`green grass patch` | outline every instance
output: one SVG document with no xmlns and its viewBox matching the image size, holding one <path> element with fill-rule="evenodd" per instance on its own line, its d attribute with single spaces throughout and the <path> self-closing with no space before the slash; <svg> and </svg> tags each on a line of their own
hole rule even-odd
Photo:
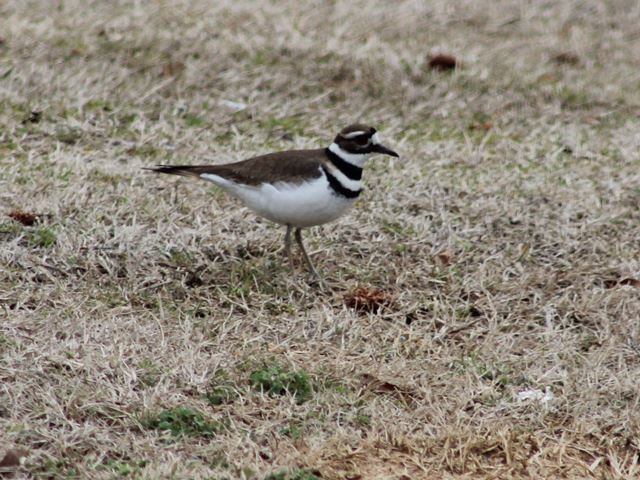
<svg viewBox="0 0 640 480">
<path fill-rule="evenodd" d="M 280 430 L 280 434 L 281 434 L 290 438 L 293 440 L 297 440 L 303 437 L 304 431 L 304 424 L 297 422 L 291 422 L 285 427 Z"/>
<path fill-rule="evenodd" d="M 17 345 L 16 342 L 5 335 L 1 333 L 0 334 L 0 353 L 4 352 L 4 351 L 14 347 Z"/>
<path fill-rule="evenodd" d="M 189 113 L 185 113 L 183 117 L 186 126 L 189 127 L 197 128 L 206 126 L 207 123 L 206 120 L 194 114 Z"/>
<path fill-rule="evenodd" d="M 138 378 L 141 383 L 145 386 L 153 387 L 153 386 L 157 385 L 160 380 L 162 372 L 162 368 L 150 359 L 145 357 L 138 365 Z"/>
<path fill-rule="evenodd" d="M 93 170 L 89 173 L 88 178 L 91 182 L 109 184 L 107 185 L 115 186 L 122 181 L 125 180 L 125 177 L 121 175 L 108 173 L 100 170 Z"/>
<path fill-rule="evenodd" d="M 126 150 L 127 154 L 144 158 L 154 158 L 160 155 L 161 150 L 152 145 L 148 144 L 140 144 L 142 145 L 137 145 L 130 148 Z"/>
<path fill-rule="evenodd" d="M 506 366 L 499 364 L 495 362 L 487 361 L 482 358 L 476 352 L 472 352 L 462 360 L 459 365 L 462 371 L 469 370 L 476 374 L 480 379 L 489 381 L 504 386 L 511 383 L 514 383 L 511 370 Z"/>
<path fill-rule="evenodd" d="M 312 395 L 312 386 L 309 376 L 304 370 L 294 371 L 288 371 L 278 365 L 270 365 L 254 371 L 250 375 L 250 380 L 253 388 L 267 393 L 271 395 L 281 395 L 292 394 L 300 404 L 310 399 Z"/>
<path fill-rule="evenodd" d="M 270 49 L 265 49 L 256 52 L 252 55 L 249 62 L 257 66 L 268 66 L 277 65 L 279 59 L 277 55 Z"/>
<path fill-rule="evenodd" d="M 580 338 L 579 345 L 580 350 L 584 352 L 588 352 L 591 348 L 595 346 L 599 346 L 600 342 L 599 343 L 598 337 L 592 334 L 585 334 Z M 1 347 L 1 340 L 0 345 Z"/>
<path fill-rule="evenodd" d="M 355 424 L 361 427 L 370 427 L 372 422 L 371 417 L 370 415 L 359 412 L 355 415 L 354 420 Z"/>
<path fill-rule="evenodd" d="M 230 379 L 227 371 L 223 369 L 220 369 L 215 372 L 212 380 L 210 381 L 209 388 L 205 395 L 207 400 L 210 405 L 215 406 L 231 403 L 239 396 Z"/>
<path fill-rule="evenodd" d="M 411 225 L 407 225 L 403 223 L 399 222 L 383 220 L 382 223 L 382 230 L 387 233 L 397 236 L 404 237 L 415 237 L 416 233 L 415 229 Z"/>
<path fill-rule="evenodd" d="M 63 143 L 71 145 L 75 144 L 81 139 L 82 135 L 82 130 L 76 127 L 61 126 L 56 129 L 55 136 L 56 140 Z"/>
<path fill-rule="evenodd" d="M 167 254 L 169 261 L 177 267 L 189 268 L 193 266 L 195 260 L 191 253 L 187 251 L 179 249 L 173 248 Z"/>
<path fill-rule="evenodd" d="M 106 112 L 110 112 L 114 110 L 113 104 L 109 100 L 101 99 L 91 99 L 83 105 L 84 109 L 89 110 L 100 110 Z"/>
<path fill-rule="evenodd" d="M 246 258 L 233 265 L 230 272 L 230 277 L 223 287 L 227 296 L 240 299 L 249 298 L 258 294 L 274 297 L 281 295 L 273 279 L 279 277 L 280 273 L 286 266 L 286 262 L 260 258 Z"/>
<path fill-rule="evenodd" d="M 28 244 L 33 247 L 50 248 L 56 243 L 57 239 L 55 231 L 48 227 L 41 227 L 31 231 L 30 231 L 27 237 Z"/>
<path fill-rule="evenodd" d="M 303 136 L 305 132 L 305 129 L 300 118 L 296 116 L 289 116 L 280 118 L 274 117 L 268 117 L 259 121 L 259 127 L 272 132 L 281 132 L 293 136 Z"/>
<path fill-rule="evenodd" d="M 73 479 L 80 478 L 78 472 L 75 468 L 70 466 L 70 462 L 66 460 L 47 459 L 42 466 L 43 470 L 37 473 L 36 477 L 62 479 Z"/>
<path fill-rule="evenodd" d="M 146 460 L 123 462 L 125 461 L 109 460 L 102 468 L 108 470 L 117 478 L 139 478 L 142 474 L 142 470 L 147 466 L 148 462 Z"/>
<path fill-rule="evenodd" d="M 115 285 L 112 284 L 104 287 L 96 296 L 96 300 L 97 300 L 104 305 L 109 308 L 114 308 L 126 305 L 130 303 L 128 299 L 123 296 L 123 292 Z M 107 274 L 109 272 L 105 271 L 103 273 Z"/>
<path fill-rule="evenodd" d="M 171 409 L 167 409 L 157 413 L 151 414 L 142 419 L 141 423 L 144 427 L 164 432 L 170 432 L 173 437 L 179 438 L 188 436 L 191 437 L 198 437 L 211 438 L 224 429 L 223 423 L 217 422 L 213 422 L 209 420 L 198 410 L 185 407 L 176 407 Z"/>
<path fill-rule="evenodd" d="M 564 86 L 557 90 L 557 95 L 561 102 L 563 108 L 571 110 L 580 109 L 588 107 L 592 102 L 591 98 L 587 92 L 583 90 L 578 90 L 572 87 Z"/>
<path fill-rule="evenodd" d="M 236 391 L 232 387 L 224 385 L 212 387 L 206 394 L 206 398 L 210 405 L 215 406 L 225 404 L 232 403 L 234 399 L 238 396 Z"/>
<path fill-rule="evenodd" d="M 10 237 L 18 235 L 21 231 L 23 227 L 17 222 L 11 221 L 4 223 L 0 223 L 0 238 L 5 237 Z"/>
</svg>

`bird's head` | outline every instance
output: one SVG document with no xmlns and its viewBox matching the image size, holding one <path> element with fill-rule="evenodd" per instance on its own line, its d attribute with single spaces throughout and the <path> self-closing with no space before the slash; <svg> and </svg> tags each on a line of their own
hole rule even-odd
<svg viewBox="0 0 640 480">
<path fill-rule="evenodd" d="M 378 153 L 398 157 L 400 156 L 394 151 L 382 144 L 378 133 L 375 128 L 362 124 L 354 124 L 346 127 L 337 134 L 332 144 L 329 148 L 332 152 L 351 163 L 362 166 L 370 156 Z"/>
</svg>

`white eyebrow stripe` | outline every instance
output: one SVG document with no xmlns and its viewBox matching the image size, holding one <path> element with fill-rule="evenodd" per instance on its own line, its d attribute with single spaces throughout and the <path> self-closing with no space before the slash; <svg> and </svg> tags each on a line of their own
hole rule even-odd
<svg viewBox="0 0 640 480">
<path fill-rule="evenodd" d="M 355 131 L 347 134 L 343 134 L 342 136 L 347 139 L 350 139 L 364 134 L 367 132 L 361 131 Z"/>
<path fill-rule="evenodd" d="M 367 160 L 371 155 L 370 153 L 364 153 L 358 154 L 354 153 L 350 153 L 344 150 L 336 143 L 333 143 L 329 146 L 329 150 L 338 155 L 341 159 L 345 161 L 361 168 L 363 167 Z"/>
</svg>

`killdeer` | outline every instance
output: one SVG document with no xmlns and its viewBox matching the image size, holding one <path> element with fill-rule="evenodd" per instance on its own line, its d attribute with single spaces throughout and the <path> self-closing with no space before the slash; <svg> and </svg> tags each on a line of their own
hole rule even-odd
<svg viewBox="0 0 640 480">
<path fill-rule="evenodd" d="M 338 133 L 328 148 L 286 151 L 266 154 L 234 163 L 215 165 L 181 166 L 160 165 L 149 170 L 160 173 L 196 177 L 213 183 L 240 200 L 254 212 L 272 221 L 286 226 L 285 249 L 292 270 L 291 238 L 293 233 L 311 273 L 320 280 L 319 275 L 306 251 L 302 240 L 301 229 L 330 222 L 345 214 L 353 205 L 362 191 L 362 170 L 369 157 L 377 153 L 398 157 L 397 153 L 382 144 L 376 129 L 362 124 L 352 124 Z"/>
</svg>

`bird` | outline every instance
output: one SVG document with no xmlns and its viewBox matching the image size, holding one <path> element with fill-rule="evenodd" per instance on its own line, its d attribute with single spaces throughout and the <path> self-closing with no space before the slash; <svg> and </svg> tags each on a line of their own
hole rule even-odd
<svg viewBox="0 0 640 480">
<path fill-rule="evenodd" d="M 297 243 L 311 274 L 322 283 L 322 279 L 312 262 L 304 246 L 301 229 L 327 223 L 336 220 L 350 210 L 363 190 L 362 183 L 363 168 L 370 157 L 376 154 L 381 154 L 399 158 L 396 152 L 382 144 L 376 128 L 360 123 L 356 123 L 343 128 L 327 148 L 282 151 L 257 156 L 233 163 L 208 165 L 159 165 L 145 169 L 158 173 L 199 178 L 212 183 L 239 200 L 257 214 L 273 222 L 286 226 L 284 248 L 291 270 L 295 272 L 292 254 L 292 235 Z"/>
</svg>

